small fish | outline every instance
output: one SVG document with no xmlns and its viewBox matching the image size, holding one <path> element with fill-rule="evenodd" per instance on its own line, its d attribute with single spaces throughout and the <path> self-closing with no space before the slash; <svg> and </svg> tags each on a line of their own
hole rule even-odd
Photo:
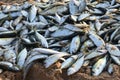
<svg viewBox="0 0 120 80">
<path fill-rule="evenodd" d="M 47 15 L 52 15 L 56 13 L 59 13 L 60 14 L 65 12 L 69 9 L 65 6 L 56 6 L 54 7 L 53 7 L 47 10 L 41 12 L 38 14 Z"/>
<path fill-rule="evenodd" d="M 8 61 L 14 63 L 16 62 L 16 52 L 15 54 L 14 50 L 10 49 L 12 50 L 6 50 L 3 55 L 6 61 Z"/>
<path fill-rule="evenodd" d="M 85 56 L 85 60 L 91 59 L 101 55 L 105 55 L 103 54 L 107 53 L 107 51 L 103 52 L 98 51 L 94 51 Z"/>
<path fill-rule="evenodd" d="M 70 0 L 69 5 L 69 11 L 71 15 L 76 15 L 74 14 L 78 13 L 78 7 L 75 3 L 75 0 Z"/>
<path fill-rule="evenodd" d="M 46 39 L 44 38 L 46 37 L 44 37 L 36 31 L 35 30 L 35 35 L 38 41 L 41 41 L 39 42 L 43 45 L 41 46 L 48 48 L 48 43 Z"/>
<path fill-rule="evenodd" d="M 31 57 L 32 58 L 27 59 L 24 65 L 24 67 L 28 67 L 26 66 L 36 60 L 41 59 L 45 59 L 49 56 L 41 54 L 38 54 Z"/>
<path fill-rule="evenodd" d="M 64 69 L 69 67 L 75 62 L 78 57 L 78 55 L 72 55 L 72 56 L 65 60 L 61 65 L 60 69 Z"/>
<path fill-rule="evenodd" d="M 35 5 L 33 5 L 30 10 L 29 15 L 29 17 L 28 17 L 31 23 L 32 22 L 35 20 L 37 12 L 37 9 Z"/>
<path fill-rule="evenodd" d="M 0 38 L 0 45 L 6 45 L 10 44 L 14 39 L 15 41 L 15 38 Z"/>
<path fill-rule="evenodd" d="M 51 34 L 51 37 L 60 38 L 66 38 L 70 36 L 74 35 L 74 32 L 70 30 L 66 29 L 59 29 L 57 30 Z"/>
<path fill-rule="evenodd" d="M 11 12 L 13 13 L 9 13 L 8 17 L 13 18 L 14 18 L 18 17 L 22 15 L 21 12 Z"/>
<path fill-rule="evenodd" d="M 82 29 L 78 28 L 71 24 L 67 24 L 63 26 L 63 27 L 67 29 L 75 32 L 79 32 L 84 33 Z"/>
<path fill-rule="evenodd" d="M 86 0 L 78 0 L 80 1 L 79 6 L 79 11 L 80 13 L 84 11 L 87 5 L 86 2 Z"/>
<path fill-rule="evenodd" d="M 74 37 L 71 42 L 70 47 L 70 52 L 71 54 L 76 53 L 80 46 L 80 39 L 79 35 L 78 35 Z"/>
<path fill-rule="evenodd" d="M 56 54 L 52 55 L 47 58 L 46 59 L 44 62 L 45 63 L 45 67 L 48 68 L 49 67 L 56 62 L 61 58 L 64 56 L 67 56 L 71 54 L 67 54 L 63 53 L 65 54 Z"/>
<path fill-rule="evenodd" d="M 45 54 L 54 54 L 52 55 L 57 54 L 69 54 L 66 52 L 60 52 L 52 49 L 40 48 L 35 48 L 30 51 L 32 52 L 37 52 Z"/>
<path fill-rule="evenodd" d="M 92 74 L 93 76 L 97 76 L 102 72 L 106 65 L 107 61 L 107 56 L 104 57 L 100 59 L 93 65 L 92 70 Z"/>
<path fill-rule="evenodd" d="M 33 27 L 33 26 L 40 29 L 43 28 L 47 27 L 45 26 L 47 25 L 49 25 L 42 22 L 30 22 L 32 23 L 25 21 L 23 21 L 23 24 L 27 25 L 25 26 Z"/>
<path fill-rule="evenodd" d="M 21 16 L 20 16 L 14 20 L 13 25 L 14 26 L 15 26 L 21 21 L 23 17 Z"/>
<path fill-rule="evenodd" d="M 120 56 L 120 50 L 114 45 L 107 43 L 106 44 L 106 48 L 110 54 L 116 56 Z"/>
<path fill-rule="evenodd" d="M 13 65 L 12 63 L 5 61 L 0 61 L 0 67 L 3 69 L 13 71 L 19 71 L 19 68 L 18 67 Z"/>
<path fill-rule="evenodd" d="M 10 5 L 12 6 L 9 5 L 7 6 L 6 7 L 3 11 L 5 13 L 13 12 L 17 12 L 17 11 L 21 10 L 21 7 L 16 5 Z"/>
<path fill-rule="evenodd" d="M 97 47 L 104 46 L 105 46 L 105 43 L 103 39 L 99 36 L 98 35 L 91 32 L 89 33 L 89 37 Z"/>
<path fill-rule="evenodd" d="M 116 64 L 120 65 L 120 57 L 119 57 L 112 55 L 111 56 L 111 57 L 114 61 Z"/>
<path fill-rule="evenodd" d="M 67 70 L 67 75 L 69 76 L 77 72 L 78 70 L 79 72 L 79 70 L 82 66 L 84 62 L 84 56 L 83 56 L 79 58 L 78 58 L 76 62 Z"/>
<path fill-rule="evenodd" d="M 86 54 L 88 48 L 95 46 L 94 45 L 94 44 L 91 40 L 87 40 L 86 42 L 85 40 L 81 47 L 80 51 Z"/>
<path fill-rule="evenodd" d="M 12 31 L 6 31 L 0 32 L 0 38 L 7 38 L 10 37 L 8 38 L 12 37 L 16 37 L 17 33 L 18 32 L 14 30 Z"/>
<path fill-rule="evenodd" d="M 18 65 L 20 69 L 22 69 L 25 62 L 25 60 L 27 56 L 27 51 L 25 47 L 18 55 L 17 60 L 17 65 Z"/>
</svg>

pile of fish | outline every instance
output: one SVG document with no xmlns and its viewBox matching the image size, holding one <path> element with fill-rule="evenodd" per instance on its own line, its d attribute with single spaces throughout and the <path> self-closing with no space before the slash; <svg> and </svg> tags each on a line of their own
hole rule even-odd
<svg viewBox="0 0 120 80">
<path fill-rule="evenodd" d="M 120 65 L 120 1 L 118 0 L 64 0 L 60 1 L 54 0 L 36 0 L 38 1 L 26 2 L 22 3 L 24 4 L 2 5 L 0 7 L 0 66 L 1 70 L 0 72 L 2 72 L 2 70 L 19 71 L 23 70 L 26 75 L 28 71 L 30 66 L 36 61 L 43 63 L 46 68 L 48 68 L 59 60 L 61 62 L 61 66 L 58 70 L 62 71 L 62 69 L 67 69 L 67 75 L 71 75 L 77 72 L 81 69 L 82 66 L 91 68 L 91 73 L 93 76 L 97 76 L 104 71 L 108 71 L 109 75 L 110 74 L 114 73 L 114 70 L 113 65 L 118 64 L 116 65 Z"/>
</svg>

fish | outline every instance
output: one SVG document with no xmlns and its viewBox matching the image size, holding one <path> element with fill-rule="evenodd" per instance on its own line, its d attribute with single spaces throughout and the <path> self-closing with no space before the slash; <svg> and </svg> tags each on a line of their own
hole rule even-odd
<svg viewBox="0 0 120 80">
<path fill-rule="evenodd" d="M 42 22 L 33 22 L 23 21 L 23 25 L 24 23 L 25 25 L 30 27 L 31 26 L 35 26 L 37 28 L 45 28 L 46 25 L 48 25 Z"/>
<path fill-rule="evenodd" d="M 72 55 L 72 56 L 65 60 L 61 65 L 60 69 L 64 69 L 69 67 L 75 62 L 78 57 L 78 55 Z"/>
<path fill-rule="evenodd" d="M 79 11 L 80 13 L 84 11 L 87 5 L 86 2 L 86 0 L 80 0 L 79 7 Z"/>
<path fill-rule="evenodd" d="M 24 68 L 25 67 L 29 64 L 36 60 L 41 59 L 45 59 L 49 56 L 41 54 L 38 54 L 31 57 L 32 58 L 27 58 L 27 60 L 25 62 Z"/>
<path fill-rule="evenodd" d="M 33 22 L 35 19 L 37 13 L 37 9 L 35 5 L 34 5 L 32 6 L 31 6 L 29 14 L 29 18 L 28 16 L 30 22 Z"/>
<path fill-rule="evenodd" d="M 47 69 L 49 67 L 56 62 L 61 58 L 64 56 L 67 56 L 71 54 L 67 54 L 63 53 L 65 54 L 56 54 L 52 55 L 45 59 L 44 64 Z"/>
<path fill-rule="evenodd" d="M 48 43 L 46 39 L 44 38 L 46 37 L 44 37 L 36 31 L 35 30 L 35 35 L 37 40 L 40 41 L 41 45 L 46 48 L 48 48 Z"/>
<path fill-rule="evenodd" d="M 6 61 L 8 61 L 14 63 L 16 62 L 16 52 L 15 54 L 14 50 L 10 49 L 12 50 L 5 50 L 3 55 Z"/>
<path fill-rule="evenodd" d="M 111 57 L 116 64 L 120 65 L 120 61 L 119 57 L 112 55 L 111 56 Z"/>
<path fill-rule="evenodd" d="M 70 0 L 69 5 L 69 11 L 71 15 L 76 15 L 74 14 L 78 13 L 78 9 L 79 9 L 77 5 L 75 4 L 75 0 Z"/>
<path fill-rule="evenodd" d="M 92 52 L 85 56 L 85 60 L 91 59 L 96 57 L 99 56 L 103 55 L 107 53 L 106 49 L 105 52 L 95 51 Z"/>
<path fill-rule="evenodd" d="M 17 58 L 17 65 L 18 65 L 20 69 L 22 69 L 25 62 L 25 60 L 27 56 L 27 51 L 25 47 L 19 54 Z"/>
<path fill-rule="evenodd" d="M 0 45 L 6 45 L 10 44 L 14 39 L 15 41 L 15 38 L 0 38 Z"/>
<path fill-rule="evenodd" d="M 18 72 L 20 70 L 16 65 L 15 67 L 12 63 L 5 61 L 0 61 L 0 67 L 5 70 L 9 70 L 14 72 Z"/>
<path fill-rule="evenodd" d="M 14 26 L 15 26 L 22 20 L 23 16 L 20 16 L 14 20 L 13 25 Z"/>
<path fill-rule="evenodd" d="M 74 32 L 67 29 L 59 29 L 57 30 L 51 34 L 51 37 L 58 38 L 64 38 L 74 35 Z"/>
<path fill-rule="evenodd" d="M 39 13 L 39 14 L 44 15 L 52 15 L 56 13 L 63 13 L 67 11 L 69 9 L 65 6 L 64 6 L 58 5 L 60 6 L 56 6 L 44 11 L 40 12 Z"/>
<path fill-rule="evenodd" d="M 107 43 L 106 44 L 106 48 L 110 54 L 116 56 L 120 56 L 120 50 L 114 45 Z"/>
<path fill-rule="evenodd" d="M 91 32 L 89 32 L 88 36 L 89 34 L 89 37 L 97 47 L 104 46 L 105 46 L 105 43 L 103 39 L 99 36 L 98 35 Z"/>
<path fill-rule="evenodd" d="M 80 39 L 79 35 L 78 35 L 74 37 L 71 42 L 70 47 L 70 53 L 73 54 L 77 52 L 80 46 Z"/>
<path fill-rule="evenodd" d="M 78 70 L 79 72 L 79 70 L 82 66 L 84 62 L 84 56 L 83 56 L 79 58 L 78 58 L 76 62 L 69 68 L 68 67 L 67 74 L 69 76 L 77 72 Z"/>
<path fill-rule="evenodd" d="M 101 71 L 102 72 L 106 65 L 107 61 L 107 56 L 104 57 L 100 59 L 93 65 L 92 70 L 92 74 L 93 76 L 97 76 L 100 75 Z"/>
<path fill-rule="evenodd" d="M 70 54 L 66 52 L 60 52 L 52 49 L 40 48 L 35 48 L 31 50 L 31 52 L 35 52 L 33 51 L 45 54 Z"/>
</svg>

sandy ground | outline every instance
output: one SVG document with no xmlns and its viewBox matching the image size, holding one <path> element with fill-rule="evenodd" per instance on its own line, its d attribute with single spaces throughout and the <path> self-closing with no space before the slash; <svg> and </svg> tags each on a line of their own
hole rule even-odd
<svg viewBox="0 0 120 80">
<path fill-rule="evenodd" d="M 61 74 L 59 71 L 55 70 L 60 67 L 60 63 L 58 62 L 49 68 L 48 69 L 44 69 L 46 68 L 42 65 L 44 64 L 42 64 L 38 62 L 39 63 L 34 64 L 30 69 L 25 80 L 120 80 L 120 67 L 115 65 L 114 66 L 114 73 L 111 75 L 110 75 L 106 72 L 104 71 L 100 76 L 96 77 L 90 76 L 90 69 L 86 67 L 82 67 L 80 71 L 75 74 L 71 76 L 67 76 L 66 71 L 67 70 L 63 70 L 63 71 Z M 16 72 L 4 71 L 4 72 L 0 74 L 0 80 L 22 80 L 22 73 L 23 75 L 22 71 L 20 72 Z M 0 0 L 0 5 L 3 4 L 13 4 L 17 2 L 17 3 L 21 3 L 27 0 Z"/>
</svg>

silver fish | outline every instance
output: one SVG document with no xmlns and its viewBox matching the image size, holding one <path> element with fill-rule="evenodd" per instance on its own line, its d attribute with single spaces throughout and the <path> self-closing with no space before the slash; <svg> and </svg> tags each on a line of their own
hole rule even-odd
<svg viewBox="0 0 120 80">
<path fill-rule="evenodd" d="M 105 42 L 104 41 L 101 37 L 96 34 L 90 32 L 89 35 L 89 37 L 94 43 L 97 47 L 104 46 L 105 46 Z"/>
<path fill-rule="evenodd" d="M 75 0 L 70 0 L 69 5 L 69 10 L 71 15 L 73 15 L 77 13 L 78 11 L 78 7 L 75 3 Z"/>
<path fill-rule="evenodd" d="M 52 32 L 51 37 L 60 38 L 68 37 L 73 35 L 74 33 L 74 32 L 67 29 L 60 29 L 56 30 L 53 34 Z"/>
<path fill-rule="evenodd" d="M 116 56 L 120 56 L 120 50 L 114 45 L 107 43 L 106 44 L 106 48 L 110 54 Z"/>
<path fill-rule="evenodd" d="M 31 57 L 32 58 L 27 59 L 24 65 L 25 68 L 28 64 L 29 64 L 36 60 L 41 59 L 45 59 L 49 56 L 41 54 L 38 54 Z"/>
<path fill-rule="evenodd" d="M 64 61 L 61 65 L 60 69 L 64 69 L 69 67 L 75 62 L 78 57 L 78 55 L 74 55 L 70 57 Z"/>
<path fill-rule="evenodd" d="M 31 50 L 34 52 L 35 51 L 40 53 L 47 54 L 65 54 L 63 53 L 67 54 L 69 53 L 64 52 L 60 52 L 55 50 L 43 48 L 35 48 Z"/>
<path fill-rule="evenodd" d="M 71 42 L 70 47 L 70 52 L 71 54 L 76 53 L 80 46 L 80 39 L 79 35 L 78 35 L 74 37 Z"/>
<path fill-rule="evenodd" d="M 0 67 L 6 70 L 9 69 L 7 70 L 14 71 L 19 71 L 19 68 L 18 67 L 13 65 L 12 63 L 5 61 L 0 61 Z"/>
<path fill-rule="evenodd" d="M 6 50 L 3 55 L 6 61 L 8 61 L 14 63 L 16 62 L 16 52 L 15 54 L 14 50 Z"/>
<path fill-rule="evenodd" d="M 79 58 L 78 58 L 76 62 L 67 70 L 67 75 L 69 76 L 77 72 L 78 70 L 79 72 L 79 70 L 82 66 L 84 62 L 84 56 L 83 56 Z"/>
<path fill-rule="evenodd" d="M 23 21 L 23 25 L 24 23 L 25 25 L 30 27 L 31 25 L 32 27 L 35 26 L 37 28 L 43 28 L 48 24 L 46 24 L 42 22 L 30 22 L 32 23 L 25 21 Z"/>
<path fill-rule="evenodd" d="M 93 65 L 92 70 L 92 74 L 93 76 L 97 76 L 102 72 L 106 65 L 107 60 L 107 56 L 104 57 L 100 59 Z"/>
<path fill-rule="evenodd" d="M 94 51 L 85 56 L 85 60 L 94 58 L 98 56 L 103 55 L 106 53 L 107 53 L 107 51 L 103 52 L 98 51 Z"/>
<path fill-rule="evenodd" d="M 87 5 L 86 2 L 86 0 L 78 0 L 80 1 L 79 6 L 79 11 L 80 13 L 84 11 Z"/>
<path fill-rule="evenodd" d="M 21 21 L 23 17 L 21 16 L 20 16 L 14 20 L 13 25 L 14 26 L 15 26 Z"/>
<path fill-rule="evenodd" d="M 36 19 L 35 18 L 37 13 L 37 9 L 35 5 L 33 5 L 30 10 L 29 15 L 29 17 L 28 17 L 31 23 L 32 22 Z"/>
<path fill-rule="evenodd" d="M 70 54 L 64 54 L 66 53 L 62 54 L 56 54 L 52 55 L 47 58 L 46 59 L 44 62 L 45 63 L 45 67 L 48 68 L 49 67 L 56 62 L 61 58 L 64 56 L 68 56 Z"/>
<path fill-rule="evenodd" d="M 11 43 L 15 38 L 0 38 L 0 45 L 7 45 Z"/>
<path fill-rule="evenodd" d="M 19 54 L 17 58 L 17 65 L 18 65 L 20 69 L 22 69 L 25 62 L 25 60 L 27 56 L 27 51 L 25 47 Z"/>
<path fill-rule="evenodd" d="M 44 38 L 46 37 L 44 37 L 36 31 L 35 30 L 35 35 L 37 39 L 37 40 L 41 42 L 42 46 L 48 48 L 48 43 L 46 39 Z"/>
<path fill-rule="evenodd" d="M 120 58 L 116 56 L 112 55 L 111 56 L 111 57 L 114 61 L 116 64 L 120 65 Z"/>
<path fill-rule="evenodd" d="M 41 12 L 38 14 L 47 15 L 52 15 L 56 13 L 60 13 L 60 14 L 65 12 L 69 9 L 65 6 L 56 6 L 54 7 L 53 7 L 47 10 Z"/>
</svg>

